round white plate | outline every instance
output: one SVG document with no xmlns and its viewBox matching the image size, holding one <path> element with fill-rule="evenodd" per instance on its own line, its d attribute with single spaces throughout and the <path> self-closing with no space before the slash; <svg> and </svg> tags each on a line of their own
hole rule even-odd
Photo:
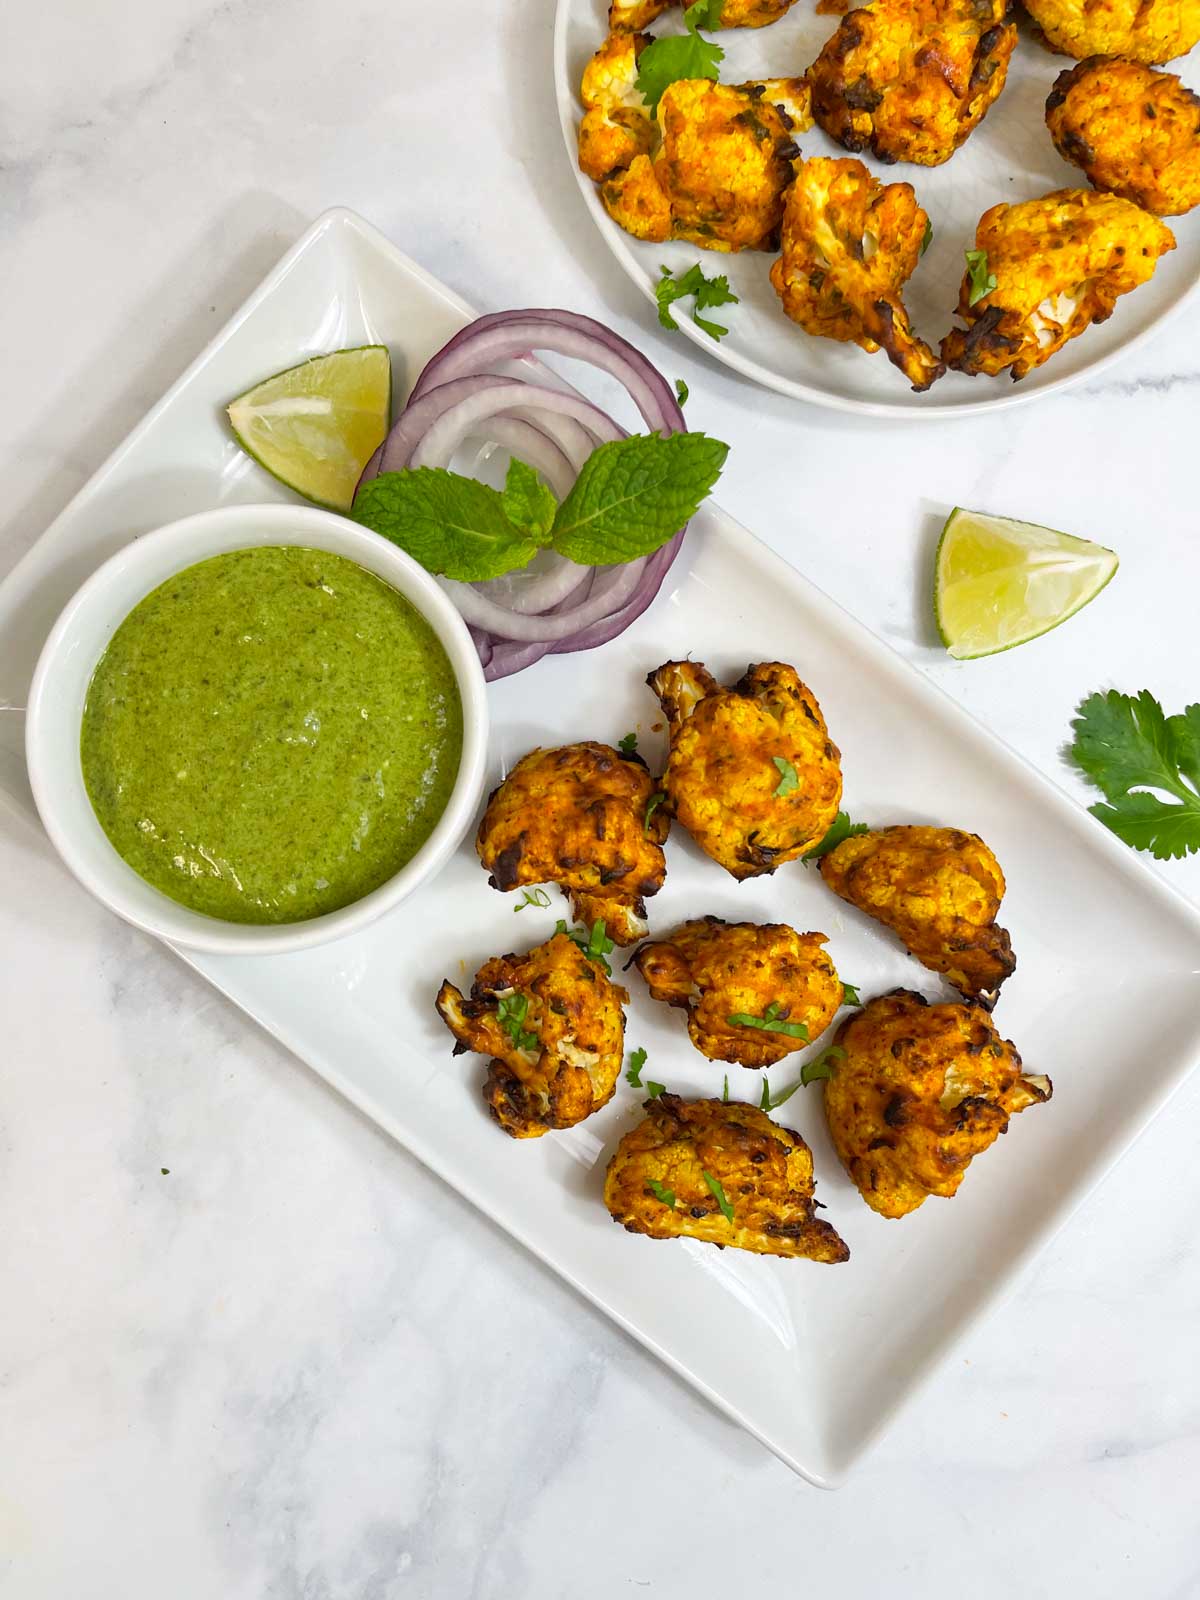
<svg viewBox="0 0 1200 1600">
<path fill-rule="evenodd" d="M 586 62 L 606 35 L 606 0 L 558 0 L 555 45 L 556 89 L 563 133 L 572 168 L 597 225 L 614 256 L 652 302 L 661 264 L 680 271 L 700 259 L 707 273 L 724 272 L 741 302 L 709 313 L 730 328 L 719 344 L 694 326 L 686 309 L 676 308 L 680 331 L 720 361 L 769 388 L 837 409 L 900 417 L 980 412 L 1020 404 L 1095 374 L 1137 343 L 1183 305 L 1200 279 L 1200 210 L 1187 217 L 1166 219 L 1176 236 L 1178 249 L 1161 258 L 1151 281 L 1120 300 L 1109 322 L 1091 328 L 1022 382 L 949 373 L 922 396 L 914 393 L 881 351 L 871 357 L 857 347 L 809 336 L 784 317 L 768 275 L 774 256 L 766 252 L 714 253 L 685 242 L 656 245 L 639 242 L 612 223 L 576 160 L 577 127 L 582 112 L 577 90 Z M 1072 63 L 1042 49 L 1023 25 L 1004 91 L 985 119 L 949 162 L 938 168 L 865 162 L 883 182 L 909 181 L 931 217 L 935 237 L 903 295 L 916 328 L 934 348 L 952 325 L 965 248 L 973 247 L 976 220 L 992 204 L 1036 197 L 1058 187 L 1087 187 L 1083 175 L 1059 158 L 1044 124 L 1044 102 L 1058 72 Z M 727 53 L 720 72 L 724 83 L 803 74 L 841 19 L 815 13 L 814 0 L 800 0 L 782 21 L 759 30 L 725 30 L 714 36 Z M 847 154 L 816 127 L 798 138 L 804 155 Z M 1194 88 L 1200 88 L 1200 69 L 1193 56 L 1168 66 Z M 654 24 L 654 33 L 681 28 L 678 11 Z"/>
</svg>

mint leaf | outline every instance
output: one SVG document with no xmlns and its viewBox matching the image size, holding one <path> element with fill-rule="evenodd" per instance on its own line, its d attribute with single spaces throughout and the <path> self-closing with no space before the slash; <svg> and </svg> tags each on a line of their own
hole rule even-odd
<svg viewBox="0 0 1200 1600">
<path fill-rule="evenodd" d="M 658 434 L 636 435 L 602 444 L 591 454 L 555 517 L 552 544 L 559 553 L 584 566 L 618 564 L 647 555 L 660 547 L 687 523 L 719 478 L 729 447 L 701 433 L 681 432 L 662 438 Z"/>
<path fill-rule="evenodd" d="M 528 564 L 542 543 L 513 526 L 506 514 L 502 494 L 480 482 L 439 468 L 422 468 L 382 474 L 360 487 L 354 499 L 352 518 L 396 544 L 431 573 L 467 582 L 495 578 Z"/>
<path fill-rule="evenodd" d="M 642 1087 L 642 1081 L 640 1075 L 641 1069 L 645 1066 L 647 1058 L 647 1051 L 640 1047 L 631 1052 L 629 1065 L 626 1074 L 626 1080 L 631 1086 Z"/>
<path fill-rule="evenodd" d="M 774 791 L 775 796 L 785 797 L 796 791 L 799 786 L 799 780 L 797 772 L 794 766 L 788 759 L 773 756 L 772 760 L 780 774 L 780 781 Z"/>
<path fill-rule="evenodd" d="M 815 860 L 829 853 L 847 838 L 869 832 L 869 825 L 862 823 L 852 823 L 847 813 L 839 811 L 825 836 L 801 858 L 806 862 Z"/>
<path fill-rule="evenodd" d="M 1080 704 L 1073 726 L 1075 736 L 1068 754 L 1107 799 L 1088 809 L 1132 848 L 1149 851 L 1159 860 L 1177 859 L 1200 849 L 1200 705 L 1189 705 L 1182 714 L 1167 717 L 1156 699 L 1146 690 L 1134 697 L 1115 690 L 1091 695 Z M 1146 790 L 1166 791 L 1170 801 Z"/>
<path fill-rule="evenodd" d="M 557 504 L 554 494 L 543 482 L 535 470 L 519 459 L 513 457 L 508 464 L 505 488 L 501 496 L 504 513 L 515 528 L 540 542 L 547 542 L 554 520 Z"/>
<path fill-rule="evenodd" d="M 704 273 L 698 262 L 678 278 L 673 277 L 672 268 L 660 266 L 660 279 L 655 287 L 660 324 L 671 330 L 679 330 L 670 308 L 677 300 L 694 297 L 693 321 L 717 341 L 729 331 L 727 327 L 699 315 L 700 310 L 729 303 L 739 303 L 739 297 L 730 290 L 726 275 L 717 275 L 710 279 Z"/>
<path fill-rule="evenodd" d="M 656 1179 L 650 1178 L 647 1182 L 648 1191 L 661 1203 L 673 1209 L 675 1205 L 675 1193 Z"/>
<path fill-rule="evenodd" d="M 728 1200 L 721 1182 L 706 1170 L 702 1169 L 701 1174 L 707 1186 L 716 1199 L 719 1207 L 728 1222 L 732 1224 L 734 1217 L 733 1207 Z"/>
<path fill-rule="evenodd" d="M 660 98 L 670 84 L 678 80 L 706 78 L 715 81 L 719 79 L 719 65 L 726 55 L 722 47 L 698 37 L 697 27 L 712 29 L 719 26 L 722 0 L 697 0 L 685 11 L 684 20 L 687 31 L 683 36 L 656 38 L 638 57 L 638 74 L 635 85 L 653 114 Z"/>
<path fill-rule="evenodd" d="M 983 250 L 965 250 L 969 288 L 968 304 L 973 307 L 977 302 L 996 289 L 998 281 L 993 273 L 989 273 L 987 252 Z"/>
</svg>

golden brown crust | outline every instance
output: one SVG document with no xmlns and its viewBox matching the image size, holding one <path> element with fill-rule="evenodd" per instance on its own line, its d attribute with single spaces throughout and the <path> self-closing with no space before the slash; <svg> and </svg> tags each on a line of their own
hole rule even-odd
<svg viewBox="0 0 1200 1600">
<path fill-rule="evenodd" d="M 809 71 L 814 118 L 827 134 L 852 153 L 870 150 L 880 160 L 934 166 L 947 161 L 973 130 L 1002 90 L 1017 35 L 1015 26 L 1006 20 L 1006 0 L 874 0 L 873 5 L 848 12 Z"/>
<path fill-rule="evenodd" d="M 1097 55 L 1123 56 L 1147 64 L 1160 64 L 1188 52 L 1200 39 L 1200 0 L 1025 0 L 1025 4 L 1047 49 L 1082 60 Z"/>
<path fill-rule="evenodd" d="M 634 960 L 654 999 L 685 1010 L 692 1044 L 709 1059 L 756 1068 L 768 1067 L 819 1038 L 842 1005 L 843 986 L 824 947 L 827 937 L 820 933 L 800 934 L 785 924 L 728 923 L 711 916 L 685 923 L 667 937 L 642 944 Z M 734 1023 L 731 1018 L 742 1014 L 762 1019 L 772 1006 L 774 1021 L 805 1027 L 805 1037 Z"/>
<path fill-rule="evenodd" d="M 754 1252 L 834 1263 L 847 1260 L 850 1251 L 830 1224 L 814 1216 L 812 1152 L 797 1132 L 774 1123 L 763 1112 L 747 1104 L 709 1099 L 687 1101 L 666 1093 L 646 1104 L 646 1120 L 622 1138 L 607 1170 L 603 1197 L 611 1215 L 629 1231 L 658 1239 L 686 1237 Z M 734 1217 L 728 1222 L 704 1177 L 705 1171 L 720 1184 Z M 671 1193 L 673 1205 L 653 1192 L 652 1181 Z"/>
<path fill-rule="evenodd" d="M 822 878 L 836 894 L 896 932 L 913 956 L 931 970 L 942 973 L 963 993 L 991 1005 L 1016 964 L 1007 931 L 995 924 L 1005 887 L 1004 875 L 993 853 L 978 836 L 957 829 L 925 826 L 896 826 L 848 837 L 819 861 Z"/>
<path fill-rule="evenodd" d="M 929 220 L 908 183 L 881 185 L 858 160 L 815 158 L 796 162 L 796 178 L 785 199 L 780 258 L 772 266 L 771 279 L 787 315 L 810 334 L 856 344 L 870 353 L 882 348 L 918 392 L 926 390 L 946 370 L 927 344 L 913 332 L 900 292 L 917 266 Z"/>
<path fill-rule="evenodd" d="M 927 1005 L 921 996 L 901 990 L 873 1000 L 840 1027 L 836 1042 L 845 1053 L 825 1085 L 824 1104 L 831 1137 L 847 1172 L 869 1206 L 883 1217 L 899 1218 L 918 1208 L 930 1194 L 954 1196 L 973 1157 L 987 1149 L 1007 1129 L 1011 1115 L 1051 1097 L 1050 1079 L 1025 1073 L 1015 1047 L 998 1035 L 985 1009 L 971 1004 Z"/>
<path fill-rule="evenodd" d="M 733 688 L 722 688 L 699 662 L 667 662 L 646 678 L 668 716 L 671 752 L 661 785 L 667 797 L 663 804 L 687 829 L 699 846 L 738 880 L 769 873 L 785 862 L 799 858 L 824 836 L 836 815 L 841 795 L 840 760 L 815 697 L 790 666 L 776 662 L 752 665 Z"/>
<path fill-rule="evenodd" d="M 986 272 L 996 279 L 996 287 L 972 303 L 970 273 L 964 274 L 957 309 L 967 328 L 953 330 L 942 340 L 941 353 L 948 366 L 971 375 L 1009 372 L 1015 380 L 1024 377 L 1094 322 L 1107 320 L 1118 298 L 1151 277 L 1158 257 L 1176 246 L 1174 236 L 1165 225 L 1133 203 L 1113 195 L 1077 189 L 1060 191 L 1014 205 L 1000 204 L 985 212 L 976 228 L 976 248 L 986 253 Z"/>
<path fill-rule="evenodd" d="M 437 1011 L 458 1042 L 457 1049 L 469 1049 L 491 1057 L 483 1094 L 492 1117 L 514 1138 L 538 1137 L 551 1129 L 571 1127 L 611 1100 L 623 1058 L 625 989 L 611 982 L 570 937 L 557 933 L 522 957 L 511 954 L 490 959 L 477 973 L 469 1000 L 448 980 L 443 983 L 436 1000 Z M 506 1027 L 498 1015 L 501 999 L 525 1000 L 524 1014 L 514 1026 Z"/>
<path fill-rule="evenodd" d="M 573 896 L 577 918 L 588 925 L 603 918 L 609 938 L 622 945 L 635 943 L 646 931 L 644 898 L 656 893 L 665 879 L 665 859 L 662 847 L 670 822 L 660 807 L 645 818 L 655 785 L 643 762 L 597 742 L 586 741 L 555 749 L 535 749 L 520 760 L 490 797 L 477 834 L 477 851 L 494 887 L 503 891 L 525 885 L 554 882 Z"/>
<path fill-rule="evenodd" d="M 1109 57 L 1093 57 L 1060 74 L 1046 102 L 1046 123 L 1059 154 L 1082 170 L 1093 187 L 1116 194 L 1160 216 L 1184 214 L 1200 203 L 1200 99 L 1175 76 L 1136 62 Z"/>
<path fill-rule="evenodd" d="M 584 173 L 599 182 L 615 171 L 626 169 L 639 154 L 648 154 L 657 143 L 657 126 L 636 85 L 639 56 L 652 39 L 645 33 L 611 33 L 588 63 L 581 83 L 581 98 L 585 109 L 578 133 L 579 166 Z"/>
<path fill-rule="evenodd" d="M 770 25 L 785 15 L 796 0 L 725 0 L 721 11 L 720 26 L 727 29 L 744 27 L 757 28 Z M 609 12 L 609 30 L 626 30 L 643 28 L 673 7 L 683 5 L 686 0 L 613 0 Z"/>
</svg>

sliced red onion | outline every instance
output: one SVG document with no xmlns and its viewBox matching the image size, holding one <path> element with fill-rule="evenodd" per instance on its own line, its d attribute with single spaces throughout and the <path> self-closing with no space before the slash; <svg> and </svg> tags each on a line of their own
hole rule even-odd
<svg viewBox="0 0 1200 1600">
<path fill-rule="evenodd" d="M 468 623 L 486 629 L 495 636 L 529 642 L 565 639 L 608 616 L 617 609 L 626 605 L 636 591 L 648 558 L 601 569 L 589 596 L 583 603 L 552 615 L 521 615 L 489 599 L 475 586 L 439 578 L 440 583 Z"/>
<path fill-rule="evenodd" d="M 412 453 L 408 465 L 412 467 L 445 467 L 464 438 L 478 430 L 482 422 L 507 412 L 517 405 L 552 415 L 568 417 L 584 424 L 602 439 L 614 440 L 621 436 L 619 428 L 600 409 L 581 397 L 543 386 L 510 381 L 482 389 L 445 410 L 430 427 Z"/>
<path fill-rule="evenodd" d="M 527 570 L 507 574 L 496 579 L 472 585 L 482 596 L 518 614 L 529 615 L 546 612 L 569 599 L 582 600 L 584 587 L 590 588 L 595 569 L 583 567 L 565 557 L 555 555 L 542 570 L 531 575 Z"/>
</svg>

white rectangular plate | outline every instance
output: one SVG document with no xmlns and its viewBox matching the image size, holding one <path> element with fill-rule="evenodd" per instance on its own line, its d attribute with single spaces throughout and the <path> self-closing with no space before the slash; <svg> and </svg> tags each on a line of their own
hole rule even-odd
<svg viewBox="0 0 1200 1600">
<path fill-rule="evenodd" d="M 656 707 L 642 680 L 662 659 L 693 653 L 720 674 L 739 673 L 750 659 L 790 660 L 818 695 L 844 760 L 847 809 L 867 822 L 946 821 L 982 833 L 1009 875 L 1004 912 L 1020 962 L 996 1015 L 1031 1069 L 1054 1077 L 1054 1100 L 1015 1119 L 1008 1136 L 976 1163 L 954 1202 L 933 1200 L 900 1224 L 872 1215 L 841 1172 L 825 1132 L 818 1090 L 798 1093 L 779 1114 L 813 1145 L 820 1198 L 853 1252 L 838 1269 L 634 1238 L 612 1224 L 600 1200 L 605 1160 L 638 1113 L 640 1096 L 624 1084 L 605 1111 L 570 1133 L 518 1144 L 501 1135 L 482 1109 L 480 1059 L 455 1057 L 431 1003 L 441 977 L 467 980 L 484 957 L 544 938 L 562 908 L 513 914 L 513 900 L 489 889 L 468 842 L 434 884 L 363 935 L 306 954 L 266 959 L 193 958 L 197 968 L 358 1106 L 806 1477 L 827 1486 L 839 1480 L 967 1326 L 990 1307 L 1178 1086 L 1200 1050 L 1200 918 L 1103 829 L 733 521 L 714 508 L 701 516 L 661 598 L 631 630 L 599 652 L 548 659 L 493 689 L 495 775 L 532 746 L 589 737 L 613 741 L 635 728 L 652 767 L 664 749 Z M 77 497 L 0 589 L 0 704 L 22 705 L 37 651 L 59 607 L 97 563 L 144 530 L 220 502 L 285 498 L 285 493 L 235 448 L 222 425 L 221 406 L 252 382 L 309 354 L 368 341 L 391 345 L 401 396 L 425 357 L 467 319 L 467 309 L 351 212 L 321 217 L 216 340 Z M 816 873 L 797 865 L 740 887 L 676 835 L 668 846 L 669 880 L 651 907 L 654 928 L 705 912 L 825 930 L 839 971 L 868 995 L 902 984 L 941 998 L 946 993 L 884 933 L 828 894 Z M 649 1049 L 649 1075 L 684 1093 L 720 1093 L 724 1069 L 691 1050 L 679 1014 L 651 1004 L 634 981 L 627 1042 Z M 758 1101 L 761 1076 L 731 1067 L 732 1096 Z M 0 774 L 19 800 L 19 752 L 10 744 Z M 776 1090 L 796 1077 L 786 1066 L 769 1074 Z"/>
</svg>

